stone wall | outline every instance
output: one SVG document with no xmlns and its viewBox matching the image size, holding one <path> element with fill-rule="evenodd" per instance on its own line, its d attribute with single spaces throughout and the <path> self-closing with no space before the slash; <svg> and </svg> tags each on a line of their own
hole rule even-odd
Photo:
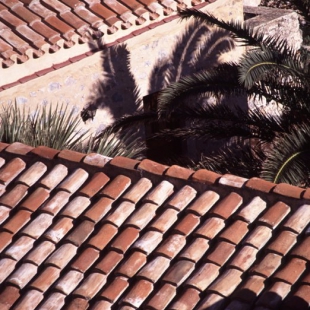
<svg viewBox="0 0 310 310">
<path fill-rule="evenodd" d="M 210 27 L 193 25 L 191 21 L 187 22 L 176 19 L 126 40 L 126 44 L 120 44 L 108 47 L 95 41 L 89 49 L 99 48 L 99 51 L 88 57 L 35 79 L 5 90 L 0 93 L 0 101 L 2 105 L 16 101 L 19 106 L 30 107 L 33 111 L 38 106 L 51 104 L 68 104 L 78 115 L 83 108 L 93 109 L 96 113 L 93 121 L 88 121 L 84 127 L 89 128 L 102 129 L 116 118 L 126 113 L 130 113 L 136 110 L 143 96 L 162 89 L 170 82 L 177 80 L 182 76 L 230 58 L 235 59 L 241 55 L 243 48 L 235 48 L 233 42 L 226 33 Z M 218 0 L 208 5 L 204 9 L 223 19 L 243 19 L 243 0 Z M 220 54 L 228 49 L 233 52 L 225 52 L 223 56 Z"/>
</svg>

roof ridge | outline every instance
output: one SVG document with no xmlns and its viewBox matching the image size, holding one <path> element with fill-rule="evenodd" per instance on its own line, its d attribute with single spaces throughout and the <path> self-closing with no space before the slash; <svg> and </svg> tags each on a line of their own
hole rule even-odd
<svg viewBox="0 0 310 310">
<path fill-rule="evenodd" d="M 222 175 L 206 169 L 194 170 L 176 165 L 169 166 L 161 164 L 149 159 L 138 160 L 119 156 L 112 158 L 96 153 L 91 153 L 87 154 L 71 150 L 58 150 L 44 146 L 33 147 L 19 142 L 15 142 L 11 144 L 0 142 L 0 155 L 5 159 L 13 159 L 17 155 L 21 157 L 29 164 L 33 164 L 39 157 L 41 161 L 50 166 L 56 163 L 64 163 L 70 169 L 76 169 L 78 162 L 80 168 L 92 173 L 99 172 L 107 173 L 115 177 L 120 173 L 135 180 L 145 177 L 158 183 L 164 179 L 179 187 L 189 184 L 197 190 L 201 192 L 207 189 L 215 188 L 219 191 L 229 191 L 233 188 L 236 193 L 241 193 L 244 195 L 247 190 L 255 191 L 258 195 L 262 196 L 266 199 L 275 202 L 280 199 L 285 202 L 298 199 L 303 203 L 310 200 L 310 188 L 305 189 L 285 183 L 276 184 L 257 177 L 249 179 L 230 174 L 226 174 Z"/>
</svg>

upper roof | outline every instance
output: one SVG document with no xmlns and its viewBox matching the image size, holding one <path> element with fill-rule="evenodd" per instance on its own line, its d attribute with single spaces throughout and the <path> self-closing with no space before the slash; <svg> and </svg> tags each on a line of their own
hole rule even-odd
<svg viewBox="0 0 310 310">
<path fill-rule="evenodd" d="M 109 0 L 102 1 L 96 0 L 0 0 L 0 57 L 2 69 L 9 67 L 16 63 L 23 63 L 31 58 L 37 58 L 47 53 L 55 53 L 61 48 L 70 48 L 74 45 L 87 43 L 91 37 L 106 39 L 105 37 L 118 31 L 130 29 L 134 30 L 151 22 L 156 22 L 166 17 L 176 13 L 178 8 L 190 7 L 204 1 L 198 0 Z"/>
<path fill-rule="evenodd" d="M 148 160 L 139 161 L 118 157 L 111 160 L 98 154 L 87 155 L 66 150 L 60 152 L 46 147 L 33 148 L 19 143 L 9 145 L 0 143 L 0 252 L 0 309 L 61 309 L 65 305 L 67 309 L 117 309 L 121 310 L 140 309 L 258 309 L 308 309 L 310 301 L 310 238 L 309 234 L 310 206 L 310 190 L 283 184 L 276 185 L 257 178 L 249 180 L 230 175 L 221 175 L 205 170 L 194 171 L 177 166 L 168 167 Z"/>
</svg>

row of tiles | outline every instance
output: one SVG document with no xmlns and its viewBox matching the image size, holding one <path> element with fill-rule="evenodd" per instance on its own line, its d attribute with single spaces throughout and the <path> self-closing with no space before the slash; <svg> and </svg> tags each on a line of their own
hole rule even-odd
<svg viewBox="0 0 310 310">
<path fill-rule="evenodd" d="M 157 21 L 176 12 L 178 8 L 183 8 L 200 3 L 198 0 L 192 1 L 176 1 L 170 0 L 156 1 L 152 0 L 98 1 L 87 0 L 83 1 L 75 0 L 47 0 L 39 1 L 35 0 L 31 1 L 17 0 L 0 0 L 0 53 L 2 60 L 2 67 L 8 67 L 16 63 L 22 63 L 26 61 L 30 58 L 37 58 L 46 53 L 56 53 L 61 47 L 69 48 L 76 44 L 82 44 L 88 42 L 91 37 L 98 39 L 100 36 L 112 34 L 119 30 L 126 29 L 138 30 L 140 26 L 151 21 Z"/>
<path fill-rule="evenodd" d="M 303 303 L 307 302 L 309 247 L 308 229 L 309 207 L 305 204 L 298 205 L 279 202 L 268 206 L 251 188 L 279 194 L 285 187 L 255 180 L 247 180 L 232 176 L 220 176 L 203 170 L 195 172 L 179 167 L 168 167 L 146 160 L 139 162 L 122 158 L 115 158 L 109 163 L 120 171 L 136 170 L 168 176 L 185 180 L 192 179 L 227 188 L 225 196 L 214 190 L 198 191 L 191 185 L 177 187 L 167 180 L 157 183 L 146 177 L 135 180 L 123 174 L 112 176 L 101 171 L 92 172 L 79 167 L 81 161 L 105 167 L 96 155 L 86 155 L 67 151 L 57 152 L 43 148 L 35 149 L 18 145 L 4 146 L 3 155 L 18 153 L 20 155 L 39 154 L 45 158 L 63 159 L 75 162 L 75 169 L 57 161 L 51 166 L 38 160 L 30 165 L 18 156 L 11 161 L 5 155 L 1 160 L 0 181 L 2 185 L 0 202 L 1 282 L 0 303 L 9 309 L 14 303 L 15 309 L 51 308 L 60 309 L 65 304 L 73 307 L 100 309 L 119 308 L 181 309 L 204 308 L 213 303 L 224 309 L 234 295 L 232 304 L 252 307 L 252 303 L 257 301 L 258 307 L 275 308 L 287 294 L 289 300 L 302 296 Z M 286 194 L 292 197 L 306 196 L 307 191 L 289 186 Z M 253 194 L 250 200 L 233 190 L 245 187 Z M 250 290 L 251 294 L 243 294 L 243 290 Z"/>
</svg>

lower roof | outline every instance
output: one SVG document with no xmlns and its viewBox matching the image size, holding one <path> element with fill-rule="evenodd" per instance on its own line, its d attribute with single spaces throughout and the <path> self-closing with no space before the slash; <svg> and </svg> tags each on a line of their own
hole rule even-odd
<svg viewBox="0 0 310 310">
<path fill-rule="evenodd" d="M 310 241 L 309 230 L 310 212 L 309 189 L 303 189 L 286 184 L 275 184 L 256 178 L 249 180 L 231 175 L 221 175 L 205 170 L 194 171 L 178 166 L 165 166 L 148 160 L 138 161 L 121 157 L 110 159 L 97 154 L 83 154 L 67 150 L 59 151 L 45 147 L 34 148 L 20 143 L 0 144 L 0 309 L 115 309 L 119 310 L 142 309 L 258 309 L 308 309 L 310 302 Z"/>
</svg>

